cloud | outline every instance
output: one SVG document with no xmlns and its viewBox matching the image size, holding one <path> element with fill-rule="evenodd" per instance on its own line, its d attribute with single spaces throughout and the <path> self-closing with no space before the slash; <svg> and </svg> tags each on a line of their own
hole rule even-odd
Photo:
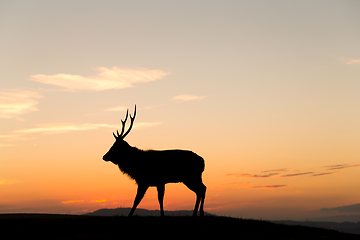
<svg viewBox="0 0 360 240">
<path fill-rule="evenodd" d="M 314 174 L 311 176 L 322 176 L 334 174 L 339 173 L 342 171 L 337 171 L 335 172 L 328 172 L 322 173 Z"/>
<path fill-rule="evenodd" d="M 14 131 L 14 133 L 21 134 L 41 133 L 44 134 L 53 134 L 64 133 L 74 131 L 78 131 L 95 130 L 101 128 L 109 128 L 116 129 L 121 125 L 119 124 L 114 125 L 112 124 L 102 124 L 86 123 L 82 124 L 62 123 L 55 123 L 53 124 L 48 124 L 33 128 L 23 129 Z M 149 127 L 153 127 L 157 126 L 161 124 L 160 122 L 142 122 L 134 124 L 134 129 L 141 129 Z"/>
<path fill-rule="evenodd" d="M 237 186 L 239 188 L 256 189 L 261 189 L 272 190 L 280 188 L 284 188 L 288 186 L 286 185 L 268 185 L 252 186 L 254 185 L 248 182 L 235 182 L 226 184 L 227 185 Z"/>
<path fill-rule="evenodd" d="M 148 82 L 158 80 L 169 74 L 159 70 L 137 69 L 120 69 L 116 67 L 110 68 L 100 67 L 95 69 L 100 73 L 96 76 L 86 77 L 78 75 L 64 74 L 46 75 L 42 74 L 38 74 L 30 76 L 30 80 L 38 82 L 45 84 L 53 85 L 61 87 L 71 91 L 80 91 L 84 90 L 91 91 L 100 91 L 112 89 L 120 89 L 132 87 L 134 83 L 143 82 Z"/>
<path fill-rule="evenodd" d="M 360 66 L 360 59 L 349 59 L 343 58 L 343 61 L 347 64 L 349 65 L 354 64 L 359 64 Z"/>
<path fill-rule="evenodd" d="M 81 124 L 61 123 L 56 123 L 54 124 L 49 124 L 41 126 L 36 128 L 32 128 L 19 130 L 13 131 L 16 133 L 52 133 L 50 134 L 57 133 L 62 133 L 72 131 L 77 131 L 92 130 L 104 127 L 107 128 L 115 128 L 118 126 L 106 124 L 87 124 L 89 123 Z"/>
<path fill-rule="evenodd" d="M 267 174 L 260 175 L 252 174 L 227 174 L 227 176 L 243 177 L 258 178 L 266 178 L 271 177 L 279 174 L 277 173 L 271 173 Z"/>
<path fill-rule="evenodd" d="M 7 134 L 5 135 L 0 135 L 0 139 L 11 140 L 15 139 L 19 137 L 19 134 Z"/>
<path fill-rule="evenodd" d="M 344 212 L 360 212 L 360 203 L 356 203 L 358 204 L 346 205 L 347 206 L 342 206 L 331 208 L 321 208 L 320 211 L 323 212 L 329 212 L 333 211 Z"/>
<path fill-rule="evenodd" d="M 25 134 L 13 133 L 12 134 L 8 134 L 0 135 L 0 148 L 11 147 L 16 146 L 16 145 L 12 143 L 25 140 L 29 140 L 33 139 L 33 137 L 25 136 L 23 135 Z"/>
<path fill-rule="evenodd" d="M 265 186 L 253 186 L 250 188 L 263 189 L 272 190 L 280 188 L 284 188 L 288 186 L 286 185 L 267 185 Z"/>
<path fill-rule="evenodd" d="M 203 99 L 206 97 L 204 96 L 188 95 L 177 95 L 179 96 L 175 96 L 174 95 L 173 100 L 178 101 L 189 101 Z"/>
<path fill-rule="evenodd" d="M 282 175 L 278 177 L 292 177 L 306 175 L 315 173 L 313 172 L 301 172 L 303 173 L 298 173 L 292 174 Z"/>
<path fill-rule="evenodd" d="M 245 173 L 247 174 L 239 173 L 230 173 L 226 175 L 228 176 L 242 177 L 255 178 L 267 178 L 275 176 L 280 177 L 278 178 L 294 177 L 306 175 L 313 176 L 317 177 L 330 175 L 334 174 L 341 173 L 341 171 L 333 171 L 336 170 L 347 168 L 358 167 L 360 166 L 360 164 L 352 164 L 354 165 L 346 164 L 340 164 L 338 165 L 331 165 L 323 167 L 324 168 L 325 168 L 330 171 L 317 173 L 317 172 L 310 171 L 306 172 L 301 172 L 293 170 L 289 170 L 286 168 L 275 169 L 262 171 L 261 174 L 253 174 Z M 294 173 L 284 174 L 280 174 L 280 172 L 296 172 Z"/>
<path fill-rule="evenodd" d="M 270 172 L 282 172 L 287 171 L 287 168 L 282 168 L 280 169 L 276 169 L 270 170 L 262 171 L 263 173 Z"/>
<path fill-rule="evenodd" d="M 34 99 L 43 97 L 36 92 L 18 89 L 10 89 L 8 90 L 0 90 L 0 118 L 15 118 L 20 120 L 21 118 L 18 117 L 18 115 L 28 114 L 29 112 L 38 111 L 36 106 L 39 102 Z"/>
<path fill-rule="evenodd" d="M 1 142 L 0 143 L 0 148 L 9 147 L 10 147 L 17 146 L 8 142 L 15 142 L 21 140 L 27 140 L 31 139 L 29 137 L 25 137 L 20 134 L 6 134 L 4 135 L 0 135 L 0 141 L 3 141 Z"/>
<path fill-rule="evenodd" d="M 99 202 L 104 202 L 108 201 L 105 199 L 101 199 L 103 200 L 92 200 L 89 202 L 101 203 Z"/>
<path fill-rule="evenodd" d="M 340 164 L 338 165 L 333 165 L 323 167 L 326 168 L 329 170 L 335 170 L 347 168 L 356 167 L 360 166 L 360 164 L 351 165 L 347 164 Z"/>
</svg>

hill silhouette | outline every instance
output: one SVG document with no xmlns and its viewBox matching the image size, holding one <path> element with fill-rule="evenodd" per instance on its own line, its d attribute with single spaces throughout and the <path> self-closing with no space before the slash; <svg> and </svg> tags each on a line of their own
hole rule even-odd
<svg viewBox="0 0 360 240">
<path fill-rule="evenodd" d="M 204 218 L 182 217 L 141 217 L 135 216 L 131 218 L 118 216 L 114 217 L 107 217 L 83 215 L 36 214 L 0 214 L 0 223 L 2 235 L 8 239 L 94 239 L 147 238 L 151 237 L 162 238 L 177 238 L 188 237 L 206 239 L 217 237 L 226 238 L 237 238 L 245 240 L 250 239 L 279 239 L 283 240 L 316 239 L 359 239 L 359 235 L 344 233 L 338 231 L 319 228 L 278 224 L 266 221 L 241 219 L 226 217 L 205 216 Z"/>
</svg>

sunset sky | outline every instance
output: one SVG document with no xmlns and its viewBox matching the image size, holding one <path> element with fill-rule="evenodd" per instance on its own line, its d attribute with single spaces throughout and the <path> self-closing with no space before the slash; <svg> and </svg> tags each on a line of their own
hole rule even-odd
<svg viewBox="0 0 360 240">
<path fill-rule="evenodd" d="M 339 213 L 335 208 L 360 203 L 360 2 L 343 0 L 274 1 L 206 0 L 193 1 L 177 0 L 85 1 L 5 0 L 0 3 L 0 213 L 37 212 L 81 214 L 103 208 L 131 207 L 136 193 L 136 183 L 121 173 L 115 164 L 101 160 L 115 140 L 111 133 L 119 129 L 127 109 L 132 112 L 136 103 L 137 113 L 133 131 L 125 138 L 130 145 L 143 149 L 189 149 L 204 157 L 206 165 L 202 180 L 208 188 L 204 207 L 207 212 L 229 216 L 262 219 L 300 219 L 343 214 L 360 214 L 359 210 Z M 195 195 L 182 184 L 168 184 L 165 191 L 164 210 L 194 209 Z M 158 209 L 156 189 L 150 188 L 138 208 Z"/>
</svg>

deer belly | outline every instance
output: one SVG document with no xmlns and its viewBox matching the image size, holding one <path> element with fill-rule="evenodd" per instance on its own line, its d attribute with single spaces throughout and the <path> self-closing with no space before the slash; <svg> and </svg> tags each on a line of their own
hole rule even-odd
<svg viewBox="0 0 360 240">
<path fill-rule="evenodd" d="M 189 178 L 192 174 L 190 176 L 187 174 L 183 175 L 185 174 L 168 173 L 168 174 L 161 173 L 155 174 L 157 173 L 150 175 L 147 182 L 149 186 L 154 186 L 163 185 L 167 183 L 175 183 L 182 182 Z"/>
<path fill-rule="evenodd" d="M 181 182 L 183 181 L 177 178 L 169 177 L 170 178 L 159 177 L 153 176 L 155 177 L 152 177 L 147 181 L 147 185 L 152 186 L 165 185 L 163 184 L 170 183 L 176 183 Z"/>
</svg>

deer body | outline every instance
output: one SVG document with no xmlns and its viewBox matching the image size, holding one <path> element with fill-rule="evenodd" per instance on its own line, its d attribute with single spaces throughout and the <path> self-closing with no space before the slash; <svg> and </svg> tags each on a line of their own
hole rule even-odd
<svg viewBox="0 0 360 240">
<path fill-rule="evenodd" d="M 182 182 L 190 178 L 197 176 L 200 177 L 204 169 L 204 160 L 199 156 L 191 151 L 177 150 L 165 150 L 161 151 L 155 150 L 149 150 L 145 151 L 136 149 L 131 157 L 129 156 L 130 163 L 121 164 L 123 163 L 121 161 L 117 162 L 113 161 L 112 162 L 118 165 L 121 171 L 126 174 L 137 182 L 137 184 L 146 184 L 150 186 L 157 186 L 161 184 Z M 189 169 L 189 166 L 194 167 Z"/>
<path fill-rule="evenodd" d="M 125 121 L 122 121 L 123 128 L 120 135 L 117 131 L 117 136 L 114 134 L 116 141 L 107 153 L 102 157 L 106 161 L 110 161 L 117 165 L 122 172 L 137 182 L 138 188 L 132 209 L 128 216 L 132 216 L 137 206 L 142 199 L 147 189 L 151 186 L 157 187 L 159 204 L 160 204 L 161 216 L 164 216 L 163 205 L 163 200 L 165 188 L 165 184 L 172 183 L 182 182 L 191 190 L 195 192 L 197 197 L 193 216 L 196 216 L 200 202 L 200 216 L 204 215 L 203 207 L 205 197 L 206 187 L 202 182 L 202 175 L 205 165 L 203 158 L 196 154 L 190 151 L 177 149 L 171 150 L 142 150 L 131 146 L 123 139 L 131 130 L 136 113 L 136 105 L 135 108 L 134 117 L 130 116 L 131 120 L 131 124 L 129 130 L 123 135 L 124 128 L 128 113 L 126 115 Z"/>
</svg>

